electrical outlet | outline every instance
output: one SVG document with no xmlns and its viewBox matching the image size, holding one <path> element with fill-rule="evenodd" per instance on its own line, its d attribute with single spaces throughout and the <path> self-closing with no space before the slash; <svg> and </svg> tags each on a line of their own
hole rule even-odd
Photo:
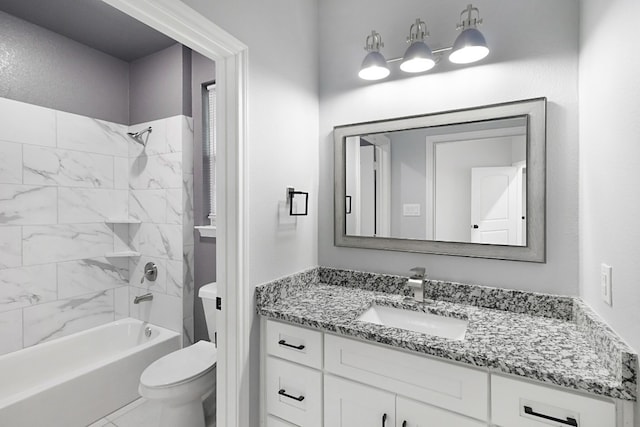
<svg viewBox="0 0 640 427">
<path fill-rule="evenodd" d="M 608 265 L 603 263 L 601 266 L 600 277 L 601 293 L 603 301 L 612 307 L 612 267 Z"/>
</svg>

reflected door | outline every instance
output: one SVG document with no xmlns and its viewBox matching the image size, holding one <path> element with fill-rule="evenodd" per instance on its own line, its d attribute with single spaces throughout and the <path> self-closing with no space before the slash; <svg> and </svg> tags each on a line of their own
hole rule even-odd
<svg viewBox="0 0 640 427">
<path fill-rule="evenodd" d="M 522 242 L 518 242 L 518 192 L 517 167 L 484 167 L 482 168 L 472 168 L 471 174 L 472 178 L 471 189 L 471 240 L 474 243 L 512 245 L 522 245 Z"/>
</svg>

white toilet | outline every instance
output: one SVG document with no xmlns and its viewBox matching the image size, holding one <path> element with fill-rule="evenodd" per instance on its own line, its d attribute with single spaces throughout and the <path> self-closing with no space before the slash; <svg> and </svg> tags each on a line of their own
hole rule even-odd
<svg viewBox="0 0 640 427">
<path fill-rule="evenodd" d="M 216 345 L 207 341 L 199 341 L 194 344 L 169 354 L 155 361 L 144 370 L 140 378 L 139 391 L 140 395 L 149 400 L 158 402 L 161 406 L 161 416 L 160 427 L 205 427 L 205 420 L 202 401 L 215 390 L 216 382 L 216 374 L 215 370 L 217 359 Z M 210 283 L 200 288 L 199 295 L 203 302 L 207 327 L 211 340 L 215 337 L 217 312 L 216 307 L 217 283 Z"/>
</svg>

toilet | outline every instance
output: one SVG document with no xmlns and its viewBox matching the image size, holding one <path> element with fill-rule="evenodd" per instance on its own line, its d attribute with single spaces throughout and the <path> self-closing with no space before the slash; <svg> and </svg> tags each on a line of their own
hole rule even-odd
<svg viewBox="0 0 640 427">
<path fill-rule="evenodd" d="M 194 344 L 166 355 L 149 365 L 143 372 L 140 378 L 139 389 L 140 395 L 148 400 L 157 402 L 161 407 L 160 427 L 205 427 L 205 419 L 202 401 L 215 391 L 216 381 L 216 375 L 217 349 L 214 343 L 206 341 L 199 341 Z M 200 287 L 199 296 L 203 302 L 207 327 L 210 337 L 215 339 L 216 325 L 216 308 L 217 286 L 215 282 Z"/>
</svg>

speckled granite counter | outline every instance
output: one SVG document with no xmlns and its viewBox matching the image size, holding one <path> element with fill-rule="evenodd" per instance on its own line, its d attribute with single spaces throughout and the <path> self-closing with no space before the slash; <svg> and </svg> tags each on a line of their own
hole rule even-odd
<svg viewBox="0 0 640 427">
<path fill-rule="evenodd" d="M 404 277 L 332 269 L 319 267 L 259 286 L 256 292 L 258 314 L 266 317 L 384 344 L 492 370 L 521 376 L 569 388 L 626 400 L 636 400 L 637 355 L 587 306 L 578 298 L 566 297 L 436 281 L 428 282 L 426 296 L 432 300 L 423 305 L 405 301 L 404 296 L 410 293 Z M 357 321 L 358 316 L 368 309 L 373 303 L 467 319 L 468 327 L 464 340 L 456 341 L 415 332 Z"/>
</svg>

